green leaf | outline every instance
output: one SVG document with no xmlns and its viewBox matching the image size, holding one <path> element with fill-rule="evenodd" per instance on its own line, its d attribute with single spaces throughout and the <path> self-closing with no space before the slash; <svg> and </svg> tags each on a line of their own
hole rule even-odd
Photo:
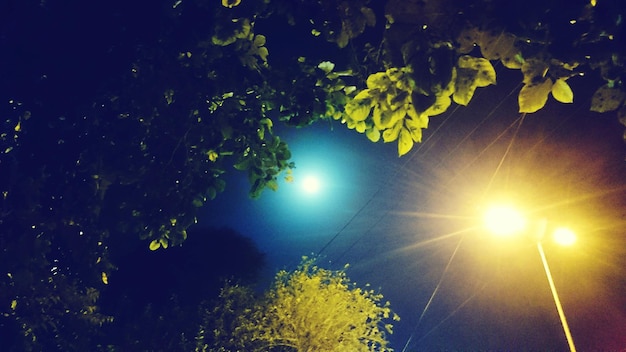
<svg viewBox="0 0 626 352">
<path fill-rule="evenodd" d="M 394 111 L 390 111 L 383 108 L 377 105 L 374 109 L 374 113 L 372 119 L 376 127 L 381 130 L 387 129 L 392 127 L 399 121 L 403 119 L 406 115 L 406 111 L 404 108 L 400 108 Z"/>
<path fill-rule="evenodd" d="M 279 187 L 279 186 L 276 180 L 272 179 L 272 180 L 267 181 L 266 186 L 267 187 L 273 191 L 277 191 Z"/>
<path fill-rule="evenodd" d="M 380 89 L 386 89 L 390 84 L 390 80 L 386 73 L 384 72 L 378 72 L 373 74 L 372 74 L 367 78 L 366 83 L 368 88 L 371 89 L 379 88 Z"/>
<path fill-rule="evenodd" d="M 369 115 L 371 108 L 369 105 L 364 105 L 356 103 L 351 103 L 345 106 L 346 113 L 352 120 L 357 121 L 364 121 Z"/>
<path fill-rule="evenodd" d="M 492 65 L 487 59 L 483 58 L 478 58 L 467 55 L 462 55 L 464 56 L 459 57 L 457 67 L 464 69 L 469 69 L 475 71 L 474 78 L 474 84 L 478 87 L 484 87 L 496 83 L 496 75 L 495 70 Z"/>
<path fill-rule="evenodd" d="M 608 85 L 610 84 L 606 84 L 597 89 L 593 96 L 590 110 L 601 113 L 611 111 L 618 109 L 626 97 L 626 93 L 617 88 L 613 88 Z"/>
<path fill-rule="evenodd" d="M 552 94 L 554 98 L 558 101 L 562 103 L 573 103 L 573 91 L 564 79 L 560 78 L 555 81 L 551 89 Z"/>
<path fill-rule="evenodd" d="M 542 108 L 546 103 L 553 84 L 551 79 L 545 77 L 544 81 L 534 84 L 525 84 L 520 91 L 518 99 L 519 105 L 519 112 L 524 113 L 532 113 L 537 111 Z"/>
<path fill-rule="evenodd" d="M 524 62 L 521 68 L 522 72 L 524 76 L 523 83 L 527 84 L 531 84 L 540 82 L 544 80 L 546 76 L 548 69 L 548 65 L 544 61 L 537 59 L 529 59 Z"/>
<path fill-rule="evenodd" d="M 477 86 L 475 83 L 476 71 L 470 69 L 464 68 L 458 68 L 457 71 L 457 76 L 455 84 L 456 89 L 453 95 L 453 99 L 455 103 L 466 106 L 472 98 Z"/>
<path fill-rule="evenodd" d="M 256 54 L 263 60 L 261 61 L 267 62 L 267 57 L 269 54 L 268 49 L 265 47 L 259 47 Z"/>
<path fill-rule="evenodd" d="M 207 196 L 210 200 L 212 200 L 216 198 L 217 193 L 214 187 L 209 187 L 206 192 Z"/>
<path fill-rule="evenodd" d="M 251 159 L 249 158 L 243 158 L 242 160 L 235 164 L 234 163 L 234 168 L 241 171 L 247 170 L 250 166 L 251 162 Z"/>
<path fill-rule="evenodd" d="M 256 35 L 253 42 L 256 47 L 261 47 L 265 45 L 266 43 L 266 37 L 263 35 Z"/>
<path fill-rule="evenodd" d="M 428 128 L 429 118 L 429 116 L 425 113 L 418 114 L 416 113 L 414 114 L 410 114 L 408 118 L 404 120 L 405 123 L 409 129 L 421 129 Z"/>
<path fill-rule="evenodd" d="M 398 121 L 393 128 L 388 129 L 384 130 L 382 137 L 383 137 L 383 141 L 386 143 L 394 141 L 399 138 L 398 137 L 403 125 L 403 121 Z"/>
<path fill-rule="evenodd" d="M 457 50 L 463 54 L 467 54 L 474 50 L 475 46 L 480 40 L 481 34 L 482 34 L 478 28 L 471 26 L 465 26 L 456 39 L 459 44 Z"/>
<path fill-rule="evenodd" d="M 497 34 L 483 32 L 480 38 L 479 46 L 480 45 L 481 52 L 486 59 L 491 60 L 501 60 L 505 67 L 512 69 L 517 69 L 521 68 L 522 64 L 517 58 L 521 51 L 514 45 L 517 39 L 513 34 L 505 32 L 501 32 Z"/>
<path fill-rule="evenodd" d="M 372 98 L 372 90 L 368 89 L 365 89 L 361 91 L 352 99 L 357 100 L 361 100 L 368 99 Z"/>
<path fill-rule="evenodd" d="M 158 239 L 154 239 L 154 240 L 150 242 L 149 247 L 150 250 L 153 251 L 158 249 L 162 246 L 161 245 Z"/>
<path fill-rule="evenodd" d="M 365 122 L 363 121 L 358 121 L 354 126 L 356 131 L 360 133 L 364 133 L 366 130 L 367 126 Z"/>
<path fill-rule="evenodd" d="M 447 111 L 447 110 L 451 104 L 451 100 L 449 96 L 445 95 L 438 97 L 434 104 L 424 111 L 424 114 L 428 116 L 435 116 Z"/>
<path fill-rule="evenodd" d="M 203 206 L 203 202 L 202 199 L 196 198 L 192 201 L 192 203 L 194 206 L 195 207 L 201 207 Z"/>
<path fill-rule="evenodd" d="M 368 139 L 372 142 L 376 143 L 377 142 L 380 140 L 381 134 L 379 129 L 375 127 L 372 127 L 366 130 L 366 135 Z"/>
<path fill-rule="evenodd" d="M 318 68 L 325 72 L 327 74 L 334 70 L 335 64 L 329 61 L 322 61 L 318 66 Z"/>
<path fill-rule="evenodd" d="M 401 128 L 401 129 L 398 140 L 398 155 L 400 156 L 404 155 L 409 152 L 412 148 L 414 143 L 413 139 L 409 130 L 405 128 Z"/>
</svg>

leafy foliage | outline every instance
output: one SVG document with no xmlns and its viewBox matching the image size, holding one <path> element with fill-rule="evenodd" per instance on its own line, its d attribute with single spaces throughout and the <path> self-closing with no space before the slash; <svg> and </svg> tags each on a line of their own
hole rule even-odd
<svg viewBox="0 0 626 352">
<path fill-rule="evenodd" d="M 14 23 L 18 30 L 6 35 L 8 65 L 3 69 L 2 91 L 10 92 L 0 128 L 0 245 L 4 253 L 0 260 L 0 328 L 11 333 L 13 350 L 40 350 L 44 344 L 66 350 L 89 350 L 90 337 L 111 317 L 97 308 L 98 292 L 115 282 L 115 265 L 109 260 L 112 244 L 126 243 L 128 236 L 140 237 L 151 250 L 175 247 L 183 243 L 199 209 L 226 188 L 224 175 L 234 169 L 245 173 L 250 181 L 250 196 L 259 197 L 266 188 L 277 190 L 279 178 L 293 179 L 289 172 L 294 166 L 287 143 L 274 133 L 277 122 L 301 128 L 322 119 L 339 120 L 374 141 L 398 142 L 398 155 L 406 155 L 421 138 L 432 117 L 446 112 L 453 103 L 469 106 L 477 88 L 496 84 L 496 68 L 519 69 L 523 77 L 518 99 L 520 112 L 534 112 L 544 107 L 551 95 L 562 104 L 575 101 L 570 81 L 595 76 L 602 81 L 592 98 L 591 111 L 602 112 L 617 111 L 620 121 L 626 121 L 624 7 L 621 0 L 575 1 L 565 6 L 558 0 L 503 1 L 477 0 L 403 1 L 371 2 L 364 0 L 181 1 L 118 6 L 115 14 L 94 17 L 95 23 L 79 22 L 76 28 L 91 28 L 89 41 L 57 24 L 68 22 L 71 11 L 91 10 L 70 2 L 47 7 L 44 1 L 18 1 L 9 10 L 27 17 Z M 42 37 L 9 38 L 21 33 L 47 33 Z M 38 30 L 26 32 L 22 26 L 36 26 Z M 141 29 L 138 36 L 128 28 Z"/>
<path fill-rule="evenodd" d="M 312 259 L 303 256 L 302 262 L 294 272 L 280 271 L 276 276 L 274 284 L 264 297 L 255 303 L 251 291 L 243 287 L 226 285 L 222 291 L 220 304 L 206 315 L 208 319 L 200 330 L 198 350 L 224 351 L 231 349 L 238 349 L 250 351 L 261 351 L 282 349 L 298 351 L 389 351 L 388 344 L 385 335 L 392 333 L 392 324 L 384 324 L 384 319 L 400 320 L 398 316 L 392 313 L 389 307 L 389 302 L 381 305 L 382 295 L 370 289 L 363 290 L 349 281 L 344 270 L 332 271 L 317 267 Z M 206 336 L 210 330 L 214 334 L 210 337 Z"/>
<path fill-rule="evenodd" d="M 398 69 L 394 68 L 370 75 L 367 80 L 367 88 L 359 92 L 345 107 L 345 113 L 342 117 L 342 122 L 346 123 L 348 128 L 355 129 L 361 133 L 365 133 L 371 141 L 376 142 L 380 139 L 381 133 L 384 143 L 399 140 L 397 153 L 401 156 L 410 150 L 414 142 L 421 142 L 421 129 L 428 126 L 428 116 L 417 112 L 413 105 L 411 96 L 415 85 L 410 76 L 410 68 Z"/>
</svg>

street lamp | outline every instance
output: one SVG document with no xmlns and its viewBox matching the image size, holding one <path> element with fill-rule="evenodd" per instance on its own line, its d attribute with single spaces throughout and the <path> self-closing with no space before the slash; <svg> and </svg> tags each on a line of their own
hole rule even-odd
<svg viewBox="0 0 626 352">
<path fill-rule="evenodd" d="M 512 207 L 506 206 L 495 206 L 487 210 L 484 217 L 485 225 L 488 230 L 497 235 L 503 235 L 508 236 L 520 233 L 526 228 L 526 220 L 522 213 Z M 542 245 L 542 241 L 547 231 L 547 221 L 545 218 L 538 221 L 536 234 L 537 238 L 537 246 L 549 284 L 558 314 L 571 352 L 575 352 L 576 350 L 570 330 L 556 289 Z M 569 246 L 576 242 L 576 237 L 574 232 L 566 228 L 559 227 L 552 232 L 552 236 L 555 242 L 561 245 Z"/>
</svg>

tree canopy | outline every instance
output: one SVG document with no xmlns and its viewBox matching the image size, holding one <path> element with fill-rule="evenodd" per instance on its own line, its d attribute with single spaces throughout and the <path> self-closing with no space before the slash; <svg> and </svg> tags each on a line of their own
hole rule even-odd
<svg viewBox="0 0 626 352">
<path fill-rule="evenodd" d="M 64 349 L 83 349 L 79 326 L 94 332 L 113 317 L 98 311 L 97 298 L 116 268 L 110 253 L 112 243 L 122 243 L 130 236 L 141 238 L 152 251 L 183 244 L 200 208 L 226 187 L 225 175 L 234 168 L 248 175 L 251 197 L 259 197 L 264 189 L 277 190 L 279 178 L 293 179 L 289 171 L 295 167 L 288 145 L 274 132 L 277 122 L 300 128 L 320 120 L 339 121 L 373 141 L 396 142 L 400 157 L 421 141 L 430 119 L 446 111 L 452 104 L 469 105 L 476 89 L 496 84 L 498 70 L 511 69 L 522 72 L 519 106 L 520 113 L 531 113 L 543 108 L 550 96 L 562 103 L 572 103 L 576 95 L 567 80 L 588 79 L 597 86 L 590 109 L 597 112 L 617 111 L 619 120 L 626 121 L 624 7 L 620 0 L 575 0 L 564 6 L 561 0 L 535 0 L 520 2 L 481 0 L 400 1 L 328 0 L 203 1 L 197 0 L 147 2 L 130 6 L 124 2 L 99 2 L 91 3 L 50 1 L 19 1 L 6 6 L 2 42 L 7 56 L 3 65 L 3 118 L 0 136 L 1 250 L 0 309 L 4 328 L 24 337 L 15 346 L 49 344 Z"/>
<path fill-rule="evenodd" d="M 237 350 L 256 351 L 281 350 L 304 351 L 334 351 L 338 350 L 361 351 L 390 351 L 386 335 L 392 333 L 392 324 L 384 321 L 389 320 L 399 321 L 399 317 L 391 311 L 389 302 L 382 303 L 382 295 L 369 288 L 361 289 L 349 280 L 344 270 L 332 271 L 315 266 L 315 261 L 304 256 L 298 268 L 291 272 L 281 270 L 276 276 L 273 286 L 258 300 L 254 299 L 252 293 L 246 287 L 227 285 L 222 291 L 220 304 L 206 312 L 205 322 L 200 331 L 197 350 L 206 351 Z"/>
</svg>

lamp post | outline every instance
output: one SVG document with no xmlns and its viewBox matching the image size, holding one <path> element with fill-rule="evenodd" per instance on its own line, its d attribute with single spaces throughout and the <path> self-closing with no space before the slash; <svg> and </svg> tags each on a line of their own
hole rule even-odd
<svg viewBox="0 0 626 352">
<path fill-rule="evenodd" d="M 544 218 L 539 221 L 539 224 L 537 246 L 547 278 L 555 304 L 568 345 L 571 352 L 575 352 L 576 350 L 566 317 L 559 298 L 551 273 L 542 245 L 542 241 L 547 229 L 547 220 Z M 553 234 L 555 241 L 560 244 L 565 245 L 573 244 L 575 237 L 572 231 L 562 228 L 557 228 Z"/>
<path fill-rule="evenodd" d="M 522 232 L 526 225 L 526 220 L 522 214 L 513 208 L 500 206 L 491 208 L 485 213 L 485 226 L 493 233 L 499 235 L 513 235 Z M 567 340 L 570 352 L 575 352 L 576 350 L 572 336 L 560 301 L 542 245 L 542 241 L 547 231 L 547 221 L 544 217 L 537 224 L 538 227 L 536 235 L 537 246 L 551 291 L 564 333 Z M 557 228 L 553 233 L 553 237 L 556 242 L 562 245 L 572 245 L 575 241 L 575 234 L 570 230 L 563 228 Z"/>
</svg>

